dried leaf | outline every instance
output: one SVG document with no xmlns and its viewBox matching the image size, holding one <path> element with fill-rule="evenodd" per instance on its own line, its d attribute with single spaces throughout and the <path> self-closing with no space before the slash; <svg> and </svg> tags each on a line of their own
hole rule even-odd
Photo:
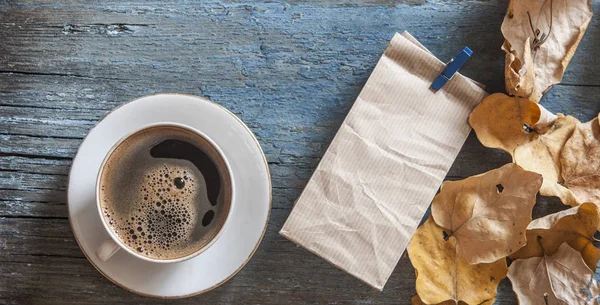
<svg viewBox="0 0 600 305">
<path fill-rule="evenodd" d="M 536 200 L 536 195 L 542 183 L 541 175 L 524 170 L 514 163 L 510 163 L 494 170 L 458 181 L 447 181 L 443 183 L 439 194 L 434 198 L 431 209 L 433 218 L 437 224 L 446 229 L 448 235 L 456 238 L 457 248 L 457 256 L 462 260 L 470 264 L 485 263 L 491 263 L 505 257 L 523 247 L 526 243 L 525 231 L 531 220 L 531 212 Z"/>
<path fill-rule="evenodd" d="M 521 98 L 511 97 L 501 93 L 496 93 L 487 97 L 474 109 L 469 118 L 469 122 L 475 131 L 479 140 L 484 146 L 494 148 L 500 148 L 506 151 L 512 155 L 516 148 L 535 139 L 539 136 L 533 129 L 538 130 L 545 129 L 548 125 L 556 120 L 557 116 L 551 113 L 543 107 L 526 98 Z"/>
<path fill-rule="evenodd" d="M 580 203 L 575 198 L 572 192 L 561 184 L 562 182 L 560 160 L 560 154 L 563 147 L 571 135 L 572 135 L 576 125 L 579 121 L 573 117 L 559 114 L 558 118 L 552 126 L 545 134 L 538 136 L 530 142 L 519 146 L 515 149 L 513 157 L 515 163 L 516 163 L 526 170 L 536 172 L 543 176 L 543 183 L 539 194 L 546 196 L 556 196 L 560 198 L 562 202 L 568 205 L 576 205 Z"/>
<path fill-rule="evenodd" d="M 543 134 L 547 132 L 555 122 L 558 118 L 558 116 L 544 108 L 543 106 L 538 104 L 538 106 L 540 109 L 540 117 L 538 121 L 534 126 L 534 130 L 539 134 Z"/>
<path fill-rule="evenodd" d="M 568 188 L 575 196 L 578 202 L 594 202 L 600 205 L 600 126 L 597 118 L 589 122 L 577 124 L 572 135 L 566 142 L 564 147 L 561 152 L 560 159 L 562 170 L 561 174 L 564 186 Z"/>
<path fill-rule="evenodd" d="M 422 301 L 418 295 L 414 295 L 411 299 L 411 305 L 429 305 Z M 435 304 L 438 305 L 456 305 L 456 301 L 449 300 L 441 303 Z M 494 305 L 496 298 L 489 300 L 477 305 Z M 467 304 L 461 301 L 457 303 L 459 304 L 457 305 L 463 305 Z"/>
<path fill-rule="evenodd" d="M 598 213 L 598 207 L 592 203 L 584 203 L 584 204 L 543 217 L 532 221 L 528 226 L 526 235 L 528 240 L 527 245 L 509 257 L 512 259 L 520 259 L 543 256 L 544 252 L 549 255 L 553 255 L 559 249 L 560 245 L 566 242 L 573 248 L 581 253 L 586 265 L 592 270 L 596 270 L 596 265 L 600 256 L 600 250 L 593 245 L 594 235 L 600 223 L 600 217 Z"/>
<path fill-rule="evenodd" d="M 430 305 L 423 302 L 418 295 L 413 295 L 415 296 L 411 297 L 411 305 Z M 456 305 L 456 302 L 452 301 L 453 300 L 449 300 L 436 304 L 437 305 Z M 459 302 L 458 305 L 463 305 L 466 303 L 462 302 Z"/>
<path fill-rule="evenodd" d="M 565 70 L 575 51 L 592 17 L 591 4 L 589 0 L 511 0 L 501 28 L 505 41 L 503 48 L 507 54 L 505 72 L 507 92 L 512 95 L 530 98 L 537 103 L 541 97 L 551 86 L 560 82 Z"/>
<path fill-rule="evenodd" d="M 416 290 L 422 301 L 428 304 L 436 304 L 451 300 L 451 304 L 462 301 L 469 305 L 479 304 L 495 298 L 497 286 L 506 275 L 507 269 L 504 257 L 494 263 L 470 265 L 457 258 L 456 249 L 456 241 L 454 236 L 445 241 L 443 228 L 435 224 L 431 217 L 417 229 L 408 246 L 408 251 L 410 259 L 417 272 Z"/>
<path fill-rule="evenodd" d="M 516 260 L 509 267 L 508 275 L 518 299 L 520 305 L 541 305 L 548 304 L 575 305 L 588 303 L 588 292 L 584 289 L 591 284 L 589 288 L 593 296 L 597 297 L 599 289 L 598 285 L 593 279 L 593 273 L 583 261 L 581 254 L 565 243 L 561 245 L 555 254 Z M 543 300 L 546 294 L 547 300 Z"/>
<path fill-rule="evenodd" d="M 535 83 L 535 76 L 533 64 L 533 60 L 531 56 L 530 38 L 528 38 L 522 46 L 523 49 L 519 52 L 512 49 L 510 44 L 506 39 L 501 49 L 506 52 L 505 65 L 505 84 L 507 92 L 512 95 L 519 97 L 524 97 L 536 102 L 541 99 L 542 95 Z M 523 54 L 520 60 L 519 58 L 519 54 Z"/>
</svg>

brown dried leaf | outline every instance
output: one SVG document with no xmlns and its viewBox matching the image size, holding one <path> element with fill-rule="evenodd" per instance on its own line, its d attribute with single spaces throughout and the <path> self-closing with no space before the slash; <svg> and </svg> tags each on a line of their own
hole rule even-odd
<svg viewBox="0 0 600 305">
<path fill-rule="evenodd" d="M 417 272 L 416 291 L 425 304 L 438 304 L 450 300 L 452 304 L 462 301 L 469 305 L 480 304 L 496 297 L 497 286 L 502 279 L 506 277 L 507 267 L 504 257 L 494 263 L 470 265 L 457 258 L 456 251 L 456 241 L 454 236 L 445 241 L 443 228 L 435 224 L 431 217 L 417 229 L 408 246 L 408 251 L 410 259 Z"/>
<path fill-rule="evenodd" d="M 565 70 L 575 51 L 592 17 L 591 4 L 589 0 L 511 0 L 501 28 L 506 41 L 503 46 L 503 50 L 507 53 L 505 73 L 506 81 L 506 89 L 509 94 L 524 97 L 528 97 L 537 103 L 541 97 L 551 86 L 560 82 Z M 533 33 L 532 25 L 540 34 Z M 531 16 L 531 25 L 528 16 L 528 11 Z M 542 40 L 546 41 L 540 44 Z"/>
<path fill-rule="evenodd" d="M 539 194 L 546 196 L 556 196 L 560 198 L 562 202 L 568 205 L 576 205 L 580 203 L 576 200 L 571 191 L 562 185 L 560 158 L 560 154 L 563 147 L 571 135 L 572 135 L 576 125 L 579 121 L 573 117 L 559 114 L 558 119 L 546 133 L 537 137 L 530 142 L 519 146 L 515 149 L 513 157 L 515 163 L 516 163 L 526 170 L 536 172 L 543 176 L 543 183 Z"/>
<path fill-rule="evenodd" d="M 532 221 L 527 228 L 527 245 L 509 257 L 512 259 L 520 259 L 543 256 L 544 252 L 549 255 L 553 255 L 559 249 L 560 245 L 566 242 L 573 248 L 581 253 L 586 265 L 592 270 L 596 270 L 596 265 L 600 256 L 600 250 L 593 245 L 594 235 L 600 223 L 600 216 L 598 213 L 598 207 L 592 203 L 584 203 L 584 204 L 543 217 Z"/>
<path fill-rule="evenodd" d="M 600 126 L 597 118 L 589 122 L 577 124 L 572 135 L 566 142 L 560 156 L 560 162 L 562 169 L 561 174 L 564 186 L 568 188 L 575 196 L 578 202 L 593 202 L 600 205 Z"/>
<path fill-rule="evenodd" d="M 535 304 L 536 305 L 553 304 L 569 305 L 588 304 L 588 293 L 584 288 L 591 284 L 589 288 L 593 296 L 597 297 L 600 288 L 593 278 L 593 273 L 583 261 L 581 254 L 565 243 L 561 245 L 555 254 L 516 260 L 509 266 L 508 276 L 512 283 L 513 288 L 521 305 Z M 545 294 L 548 301 L 543 300 Z"/>
<path fill-rule="evenodd" d="M 542 183 L 542 175 L 524 170 L 514 163 L 510 163 L 494 170 L 458 181 L 446 181 L 442 184 L 440 193 L 434 198 L 431 209 L 433 218 L 437 224 L 446 229 L 448 235 L 456 238 L 457 248 L 457 256 L 468 264 L 491 263 L 507 256 L 525 245 L 527 241 L 525 235 L 526 228 L 531 221 L 531 212 L 536 200 L 536 195 Z"/>
<path fill-rule="evenodd" d="M 537 102 L 541 99 L 542 95 L 535 83 L 535 76 L 533 64 L 533 60 L 531 56 L 530 38 L 527 38 L 526 42 L 524 43 L 522 53 L 512 49 L 510 44 L 506 39 L 502 48 L 506 52 L 505 65 L 505 84 L 507 92 L 518 97 L 525 97 Z M 520 60 L 518 54 L 523 54 Z"/>
<path fill-rule="evenodd" d="M 557 117 L 541 106 L 526 98 L 521 98 L 511 97 L 501 93 L 495 93 L 485 98 L 473 111 L 469 117 L 469 123 L 475 131 L 479 140 L 484 146 L 494 148 L 500 148 L 506 151 L 512 155 L 516 147 L 532 141 L 539 136 L 531 127 L 537 130 L 544 129 L 548 124 L 553 122 Z"/>
</svg>

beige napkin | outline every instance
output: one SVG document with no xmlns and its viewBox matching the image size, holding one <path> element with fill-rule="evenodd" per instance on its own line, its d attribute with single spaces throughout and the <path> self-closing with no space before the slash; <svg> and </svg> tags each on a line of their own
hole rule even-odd
<svg viewBox="0 0 600 305">
<path fill-rule="evenodd" d="M 467 121 L 468 115 L 487 93 L 473 81 L 457 73 L 439 92 L 431 91 L 430 85 L 446 66 L 406 32 L 394 36 L 378 63 L 314 173 L 295 205 L 280 234 L 375 288 L 382 290 L 470 131 Z"/>
</svg>

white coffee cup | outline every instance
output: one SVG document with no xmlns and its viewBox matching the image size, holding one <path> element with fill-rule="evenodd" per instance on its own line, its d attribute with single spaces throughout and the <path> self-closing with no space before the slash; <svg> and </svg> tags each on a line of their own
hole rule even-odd
<svg viewBox="0 0 600 305">
<path fill-rule="evenodd" d="M 169 122 L 161 122 L 147 125 L 126 135 L 114 144 L 105 157 L 97 174 L 95 191 L 96 193 L 96 206 L 103 225 L 109 237 L 100 246 L 96 251 L 96 255 L 100 260 L 105 261 L 109 260 L 115 253 L 122 249 L 126 251 L 130 254 L 140 259 L 156 263 L 172 263 L 181 262 L 195 257 L 205 251 L 217 241 L 226 226 L 234 208 L 233 199 L 235 195 L 231 170 L 228 162 L 218 145 L 205 134 L 189 126 L 177 123 Z M 152 128 L 159 128 L 162 127 L 170 127 L 179 128 L 188 131 L 201 138 L 211 146 L 217 153 L 221 163 L 226 170 L 225 176 L 228 177 L 228 184 L 227 188 L 230 193 L 229 199 L 227 203 L 229 207 L 225 221 L 221 226 L 217 234 L 207 243 L 192 253 L 182 257 L 160 259 L 152 258 L 136 252 L 126 246 L 124 242 L 112 229 L 102 210 L 101 187 L 101 178 L 107 163 L 114 151 L 125 141 L 137 133 L 148 130 Z"/>
</svg>

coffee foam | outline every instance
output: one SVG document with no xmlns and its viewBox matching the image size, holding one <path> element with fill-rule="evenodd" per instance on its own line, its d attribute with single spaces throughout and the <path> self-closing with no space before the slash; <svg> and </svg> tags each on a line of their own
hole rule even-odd
<svg viewBox="0 0 600 305">
<path fill-rule="evenodd" d="M 207 197 L 206 182 L 201 171 L 189 161 L 178 159 L 154 158 L 149 155 L 149 149 L 154 145 L 166 139 L 176 139 L 188 142 L 200 147 L 214 160 L 216 150 L 199 141 L 198 136 L 180 128 L 162 127 L 162 132 L 143 131 L 124 141 L 112 154 L 105 166 L 101 179 L 102 212 L 105 219 L 124 244 L 133 251 L 148 257 L 158 259 L 172 259 L 186 256 L 200 249 L 214 238 L 225 221 L 230 205 L 223 201 L 230 200 L 230 190 L 223 182 L 216 206 L 211 205 Z M 218 168 L 225 165 L 215 162 Z M 221 167 L 219 172 L 224 173 Z"/>
</svg>

